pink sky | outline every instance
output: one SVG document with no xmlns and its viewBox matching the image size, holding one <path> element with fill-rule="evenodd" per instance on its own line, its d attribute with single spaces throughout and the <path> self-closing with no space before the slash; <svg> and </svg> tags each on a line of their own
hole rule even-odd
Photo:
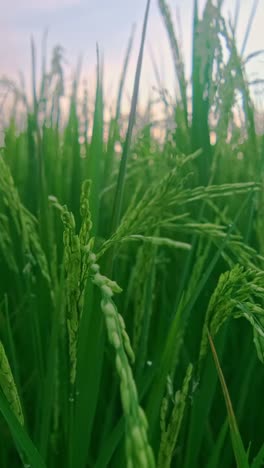
<svg viewBox="0 0 264 468">
<path fill-rule="evenodd" d="M 95 45 L 97 41 L 104 53 L 105 64 L 106 87 L 110 97 L 112 92 L 114 98 L 117 81 L 131 28 L 133 23 L 137 23 L 137 32 L 127 85 L 127 89 L 131 91 L 145 4 L 144 0 L 61 0 L 8 0 L 1 9 L 0 28 L 0 60 L 1 66 L 0 75 L 16 76 L 19 70 L 23 70 L 29 82 L 30 58 L 30 49 L 29 45 L 30 35 L 34 35 L 37 44 L 40 45 L 43 32 L 48 26 L 49 32 L 49 50 L 57 43 L 64 45 L 69 71 L 75 66 L 79 55 L 82 54 L 84 75 L 90 79 L 94 76 L 95 54 Z M 141 88 L 141 92 L 145 97 L 151 91 L 151 87 L 156 84 L 150 59 L 149 52 L 151 48 L 162 75 L 163 84 L 173 93 L 174 85 L 174 76 L 170 51 L 166 35 L 158 9 L 156 0 L 152 0 Z M 193 0 L 170 0 L 169 2 L 174 12 L 178 11 L 181 17 L 183 49 L 186 60 L 187 75 L 190 77 L 192 12 Z M 264 0 L 259 0 L 258 10 L 248 42 L 246 53 L 250 53 L 263 47 Z M 238 26 L 238 42 L 241 46 L 247 22 L 254 0 L 242 0 L 240 16 Z M 264 77 L 264 56 L 252 61 L 247 71 L 251 76 Z M 224 5 L 224 12 L 233 16 L 236 0 L 225 0 Z M 206 2 L 200 0 L 200 7 Z"/>
</svg>

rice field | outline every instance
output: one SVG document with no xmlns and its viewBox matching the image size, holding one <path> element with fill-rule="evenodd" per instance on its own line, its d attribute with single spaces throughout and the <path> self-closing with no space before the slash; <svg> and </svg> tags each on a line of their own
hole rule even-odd
<svg viewBox="0 0 264 468">
<path fill-rule="evenodd" d="M 80 90 L 79 70 L 72 82 L 67 115 L 63 109 L 62 100 L 66 92 L 62 48 L 55 47 L 49 64 L 44 54 L 40 84 L 36 78 L 36 46 L 32 40 L 32 88 L 30 97 L 21 84 L 4 79 L 0 83 L 12 99 L 0 155 L 0 468 L 107 468 L 199 468 L 260 468 L 264 466 L 264 408 L 263 403 L 264 365 L 264 137 L 260 130 L 263 114 L 257 113 L 245 69 L 247 62 L 256 59 L 262 51 L 246 56 L 238 50 L 235 25 L 222 15 L 222 1 L 208 0 L 202 15 L 198 15 L 198 1 L 194 0 L 192 78 L 188 86 L 180 40 L 166 0 L 158 1 L 175 68 L 177 99 L 171 98 L 161 85 L 156 72 L 161 118 L 156 120 L 150 100 L 144 115 L 138 111 L 138 98 L 150 4 L 148 0 L 128 118 L 122 110 L 129 61 L 133 47 L 133 36 L 129 39 L 122 72 L 116 83 L 116 106 L 110 119 L 106 119 L 107 98 L 104 94 L 103 60 L 98 49 L 96 90 Z M 254 26 L 249 18 L 248 30 Z"/>
</svg>

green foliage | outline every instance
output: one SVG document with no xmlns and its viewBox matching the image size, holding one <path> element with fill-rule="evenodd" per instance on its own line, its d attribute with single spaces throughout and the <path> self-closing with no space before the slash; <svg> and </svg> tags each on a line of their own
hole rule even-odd
<svg viewBox="0 0 264 468">
<path fill-rule="evenodd" d="M 161 442 L 159 451 L 158 462 L 157 466 L 166 468 L 171 466 L 173 455 L 181 426 L 187 398 L 189 390 L 189 385 L 191 380 L 193 367 L 189 364 L 186 374 L 181 391 L 176 392 L 173 403 L 174 405 L 169 421 L 166 427 L 166 420 L 169 402 L 168 400 L 168 396 L 164 398 L 161 408 Z"/>
<path fill-rule="evenodd" d="M 22 426 L 24 423 L 24 419 L 20 401 L 17 391 L 15 383 L 13 377 L 9 364 L 8 359 L 7 359 L 3 345 L 0 342 L 0 383 L 1 389 L 7 400 L 12 410 L 16 416 Z"/>
<path fill-rule="evenodd" d="M 248 461 L 248 457 L 245 450 L 238 428 L 230 397 L 218 358 L 212 339 L 208 331 L 208 336 L 216 367 L 221 384 L 226 404 L 228 416 L 232 444 L 237 466 L 239 468 L 245 468 L 249 466 Z"/>
<path fill-rule="evenodd" d="M 207 328 L 213 338 L 216 335 L 226 320 L 232 317 L 237 318 L 244 317 L 252 324 L 254 332 L 254 341 L 257 348 L 257 352 L 263 363 L 263 339 L 264 335 L 263 324 L 263 319 L 264 311 L 262 307 L 262 303 L 264 290 L 264 275 L 262 271 L 244 270 L 242 266 L 236 265 L 232 270 L 228 271 L 220 276 L 218 284 L 210 299 L 204 322 L 203 334 L 201 343 L 200 360 L 202 360 L 207 353 Z"/>
</svg>

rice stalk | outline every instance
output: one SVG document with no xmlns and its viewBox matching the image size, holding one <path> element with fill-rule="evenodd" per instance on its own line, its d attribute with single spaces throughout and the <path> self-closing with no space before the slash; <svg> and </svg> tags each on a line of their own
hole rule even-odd
<svg viewBox="0 0 264 468">
<path fill-rule="evenodd" d="M 12 410 L 16 416 L 18 420 L 23 427 L 24 424 L 24 418 L 21 404 L 10 366 L 3 345 L 0 341 L 0 385 L 1 389 L 7 400 Z"/>
</svg>

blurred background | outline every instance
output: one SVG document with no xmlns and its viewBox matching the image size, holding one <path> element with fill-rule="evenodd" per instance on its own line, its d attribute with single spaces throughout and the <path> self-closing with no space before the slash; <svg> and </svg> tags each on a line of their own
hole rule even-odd
<svg viewBox="0 0 264 468">
<path fill-rule="evenodd" d="M 34 37 L 38 52 L 37 68 L 40 76 L 41 44 L 44 32 L 48 31 L 47 44 L 48 57 L 54 46 L 59 44 L 63 47 L 66 75 L 70 81 L 79 59 L 82 58 L 82 77 L 89 81 L 92 89 L 95 82 L 96 42 L 104 56 L 104 80 L 108 105 L 116 98 L 116 88 L 115 84 L 120 73 L 127 44 L 133 25 L 136 25 L 135 41 L 126 85 L 127 95 L 123 105 L 129 106 L 145 6 L 144 0 L 37 0 L 2 0 L 0 23 L 0 75 L 15 79 L 19 71 L 23 71 L 27 87 L 30 87 L 30 36 Z M 140 101 L 141 105 L 148 101 L 153 87 L 157 85 L 153 67 L 153 60 L 159 71 L 162 85 L 173 94 L 175 85 L 175 75 L 167 37 L 157 3 L 153 0 L 148 28 L 146 48 L 140 92 Z M 237 25 L 237 40 L 240 50 L 244 47 L 246 55 L 261 49 L 263 41 L 264 0 L 224 0 L 223 5 L 224 16 L 233 20 L 239 10 Z M 187 77 L 190 78 L 191 62 L 192 20 L 193 0 L 169 0 L 177 26 L 177 34 L 181 41 Z M 247 64 L 247 72 L 250 80 L 259 79 L 264 76 L 264 59 L 261 55 Z M 256 12 L 253 25 L 248 36 L 246 30 L 253 8 Z M 199 10 L 203 10 L 206 0 L 199 0 Z M 255 89 L 255 100 L 260 100 L 259 88 Z"/>
</svg>

